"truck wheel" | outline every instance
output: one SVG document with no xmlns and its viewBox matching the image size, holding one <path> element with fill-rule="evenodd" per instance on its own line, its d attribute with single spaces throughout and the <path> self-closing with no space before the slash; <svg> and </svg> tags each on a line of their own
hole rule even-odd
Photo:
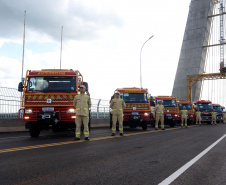
<svg viewBox="0 0 226 185">
<path fill-rule="evenodd" d="M 29 133 L 30 131 L 30 136 L 33 137 L 39 137 L 40 132 L 40 128 L 37 126 L 31 124 L 30 126 Z"/>
<path fill-rule="evenodd" d="M 112 118 L 110 118 L 110 129 L 112 129 Z"/>
<path fill-rule="evenodd" d="M 147 123 L 145 121 L 142 125 L 142 129 L 145 130 L 147 130 Z"/>
<path fill-rule="evenodd" d="M 174 127 L 175 125 L 174 121 L 171 121 L 170 123 L 170 127 Z"/>
<path fill-rule="evenodd" d="M 119 131 L 119 126 L 117 121 L 116 126 L 116 131 Z"/>
<path fill-rule="evenodd" d="M 90 120 L 88 124 L 89 130 L 90 132 L 91 129 L 91 124 Z"/>
</svg>

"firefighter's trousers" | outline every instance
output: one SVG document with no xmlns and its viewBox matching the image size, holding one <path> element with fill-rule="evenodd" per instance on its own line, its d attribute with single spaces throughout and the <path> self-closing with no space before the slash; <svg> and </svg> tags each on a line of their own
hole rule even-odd
<svg viewBox="0 0 226 185">
<path fill-rule="evenodd" d="M 84 126 L 84 130 L 83 132 L 85 137 L 89 137 L 89 126 L 88 128 L 89 117 L 87 116 L 76 116 L 75 122 L 76 124 L 76 133 L 75 133 L 77 138 L 80 138 L 81 132 L 81 128 L 82 122 Z"/>
<path fill-rule="evenodd" d="M 216 119 L 212 119 L 211 124 L 215 124 L 216 126 Z"/>
<path fill-rule="evenodd" d="M 118 119 L 119 125 L 119 129 L 120 133 L 123 133 L 123 115 L 112 115 L 112 133 L 116 133 L 116 123 Z"/>
<path fill-rule="evenodd" d="M 200 123 L 198 124 L 201 124 L 201 117 L 199 117 L 197 118 L 196 116 L 196 124 Z"/>
<path fill-rule="evenodd" d="M 182 127 L 185 121 L 185 126 L 187 126 L 187 117 L 183 118 L 181 118 L 181 125 Z"/>
<path fill-rule="evenodd" d="M 160 115 L 156 114 L 156 119 L 155 128 L 158 129 L 158 123 L 160 119 L 161 125 L 161 129 L 164 129 L 164 115 Z"/>
</svg>

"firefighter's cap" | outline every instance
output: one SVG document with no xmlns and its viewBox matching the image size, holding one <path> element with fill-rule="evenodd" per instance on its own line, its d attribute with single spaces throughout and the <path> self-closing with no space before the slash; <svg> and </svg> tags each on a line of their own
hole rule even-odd
<svg viewBox="0 0 226 185">
<path fill-rule="evenodd" d="M 79 88 L 83 88 L 86 89 L 85 85 L 80 85 Z"/>
<path fill-rule="evenodd" d="M 114 94 L 119 94 L 120 96 L 120 92 L 117 91 L 116 90 Z"/>
</svg>

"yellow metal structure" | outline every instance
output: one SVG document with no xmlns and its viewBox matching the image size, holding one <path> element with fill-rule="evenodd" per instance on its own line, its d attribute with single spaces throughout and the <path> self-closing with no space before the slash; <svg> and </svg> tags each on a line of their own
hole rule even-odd
<svg viewBox="0 0 226 185">
<path fill-rule="evenodd" d="M 190 101 L 191 101 L 191 92 L 192 86 L 196 84 L 198 81 L 209 80 L 225 79 L 226 79 L 226 73 L 211 73 L 209 74 L 203 74 L 191 75 L 187 75 L 187 100 Z"/>
</svg>

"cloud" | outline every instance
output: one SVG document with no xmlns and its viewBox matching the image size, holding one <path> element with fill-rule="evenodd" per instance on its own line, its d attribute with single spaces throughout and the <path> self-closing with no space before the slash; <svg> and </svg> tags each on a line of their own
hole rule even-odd
<svg viewBox="0 0 226 185">
<path fill-rule="evenodd" d="M 104 8 L 98 8 L 94 6 L 90 6 L 84 5 L 80 2 L 76 0 L 75 1 L 67 0 L 57 0 L 59 1 L 51 0 L 40 0 L 36 1 L 24 0 L 16 1 L 18 0 L 0 0 L 0 20 L 1 24 L 0 37 L 7 39 L 22 39 L 23 34 L 24 18 L 24 12 L 26 9 L 26 30 L 27 34 L 31 33 L 31 36 L 38 35 L 35 37 L 37 41 L 43 37 L 48 40 L 48 39 L 59 40 L 61 33 L 61 26 L 64 26 L 63 36 L 64 40 L 91 40 L 99 37 L 99 30 L 106 29 L 112 27 L 120 27 L 124 24 L 117 14 L 109 11 L 104 11 Z"/>
</svg>

